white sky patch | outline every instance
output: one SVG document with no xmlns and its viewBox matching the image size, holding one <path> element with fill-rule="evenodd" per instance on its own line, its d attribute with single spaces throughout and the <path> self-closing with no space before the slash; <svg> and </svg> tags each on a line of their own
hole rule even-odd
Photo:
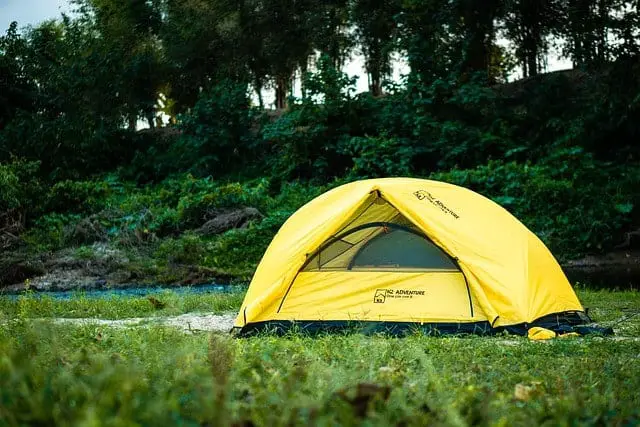
<svg viewBox="0 0 640 427">
<path fill-rule="evenodd" d="M 12 21 L 17 21 L 20 28 L 29 25 L 36 25 L 43 21 L 51 19 L 59 18 L 63 12 L 70 12 L 71 6 L 67 0 L 0 0 L 0 31 L 4 34 Z"/>
</svg>

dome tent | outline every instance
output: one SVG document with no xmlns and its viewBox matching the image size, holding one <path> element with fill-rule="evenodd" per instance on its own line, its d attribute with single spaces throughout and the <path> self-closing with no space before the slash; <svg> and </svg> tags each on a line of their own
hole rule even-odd
<svg viewBox="0 0 640 427">
<path fill-rule="evenodd" d="M 542 241 L 506 210 L 487 198 L 465 188 L 442 182 L 408 178 L 385 178 L 359 181 L 343 185 L 325 193 L 303 206 L 286 221 L 268 247 L 251 282 L 234 325 L 234 332 L 244 336 L 263 330 L 284 331 L 295 325 L 307 331 L 327 331 L 358 325 L 368 331 L 404 332 L 418 329 L 443 333 L 490 333 L 503 330 L 524 334 L 533 326 L 562 331 L 588 321 L 581 304 L 559 265 Z"/>
</svg>

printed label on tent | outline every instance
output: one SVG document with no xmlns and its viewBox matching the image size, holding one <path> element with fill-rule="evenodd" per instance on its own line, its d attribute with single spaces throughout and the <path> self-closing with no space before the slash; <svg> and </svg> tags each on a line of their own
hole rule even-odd
<svg viewBox="0 0 640 427">
<path fill-rule="evenodd" d="M 455 219 L 459 219 L 459 215 L 450 209 L 442 202 L 436 198 L 429 192 L 425 190 L 419 190 L 413 193 L 419 200 L 426 200 L 446 213 L 452 215 Z"/>
<path fill-rule="evenodd" d="M 392 289 L 376 289 L 373 301 L 375 303 L 385 303 L 387 299 L 409 299 L 413 298 L 417 296 L 425 296 L 425 291 L 423 290 Z"/>
</svg>

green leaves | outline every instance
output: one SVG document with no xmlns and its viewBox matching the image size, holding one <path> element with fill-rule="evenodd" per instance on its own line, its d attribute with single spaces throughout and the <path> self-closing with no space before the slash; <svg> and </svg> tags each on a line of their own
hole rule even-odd
<svg viewBox="0 0 640 427">
<path fill-rule="evenodd" d="M 175 171 L 181 171 L 188 170 L 200 176 L 210 175 L 218 177 L 233 170 L 251 154 L 255 156 L 254 136 L 251 131 L 253 123 L 253 112 L 249 105 L 247 85 L 229 80 L 224 80 L 212 86 L 200 94 L 198 101 L 190 113 L 180 116 L 179 128 L 184 132 L 172 150 Z"/>
<path fill-rule="evenodd" d="M 353 137 L 338 146 L 338 151 L 351 157 L 354 164 L 349 174 L 354 177 L 370 178 L 398 176 L 408 176 L 412 175 L 412 166 L 414 162 L 414 156 L 418 155 L 419 151 L 414 148 L 409 141 L 397 138 L 391 138 Z"/>
<path fill-rule="evenodd" d="M 640 202 L 640 168 L 605 167 L 602 163 L 589 168 L 589 156 L 578 150 L 569 150 L 564 154 L 573 153 L 575 165 L 568 162 L 562 154 L 554 161 L 549 159 L 546 164 L 532 165 L 495 161 L 472 170 L 453 170 L 449 172 L 433 174 L 432 178 L 466 186 L 490 198 L 505 207 L 547 243 L 556 256 L 562 259 L 576 258 L 587 253 L 609 250 L 621 241 L 625 230 L 632 224 L 634 203 Z"/>
<path fill-rule="evenodd" d="M 633 203 L 619 203 L 615 205 L 615 209 L 620 213 L 625 214 L 630 214 L 633 210 L 634 206 Z"/>
</svg>

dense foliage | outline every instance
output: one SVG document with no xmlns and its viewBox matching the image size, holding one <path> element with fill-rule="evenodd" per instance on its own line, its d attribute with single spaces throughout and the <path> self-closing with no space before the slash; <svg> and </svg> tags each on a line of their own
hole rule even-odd
<svg viewBox="0 0 640 427">
<path fill-rule="evenodd" d="M 75 13 L 21 31 L 14 22 L 0 39 L 0 247 L 32 254 L 103 243 L 126 251 L 136 281 L 149 276 L 161 281 L 180 280 L 175 265 L 207 268 L 203 275 L 224 272 L 247 278 L 275 231 L 292 212 L 314 196 L 339 183 L 366 177 L 401 176 L 431 177 L 468 186 L 507 207 L 544 240 L 561 259 L 610 250 L 640 223 L 640 73 L 638 3 L 619 0 L 474 1 L 264 0 L 233 1 L 153 0 L 73 0 Z M 221 235 L 203 236 L 195 231 L 220 210 L 248 206 L 257 208 L 265 218 Z M 341 71 L 347 57 L 357 51 L 364 55 L 370 92 L 355 94 L 355 79 Z M 576 64 L 573 70 L 544 74 L 545 59 L 554 42 Z M 411 70 L 401 83 L 389 81 L 393 56 L 404 55 Z M 265 109 L 263 93 L 274 90 L 276 110 Z M 301 97 L 291 97 L 292 76 L 300 75 Z M 506 77 L 518 66 L 526 78 L 509 83 Z M 16 261 L 0 255 L 0 271 Z M 151 129 L 136 130 L 142 122 Z M 508 49 L 498 39 L 512 43 Z"/>
</svg>

